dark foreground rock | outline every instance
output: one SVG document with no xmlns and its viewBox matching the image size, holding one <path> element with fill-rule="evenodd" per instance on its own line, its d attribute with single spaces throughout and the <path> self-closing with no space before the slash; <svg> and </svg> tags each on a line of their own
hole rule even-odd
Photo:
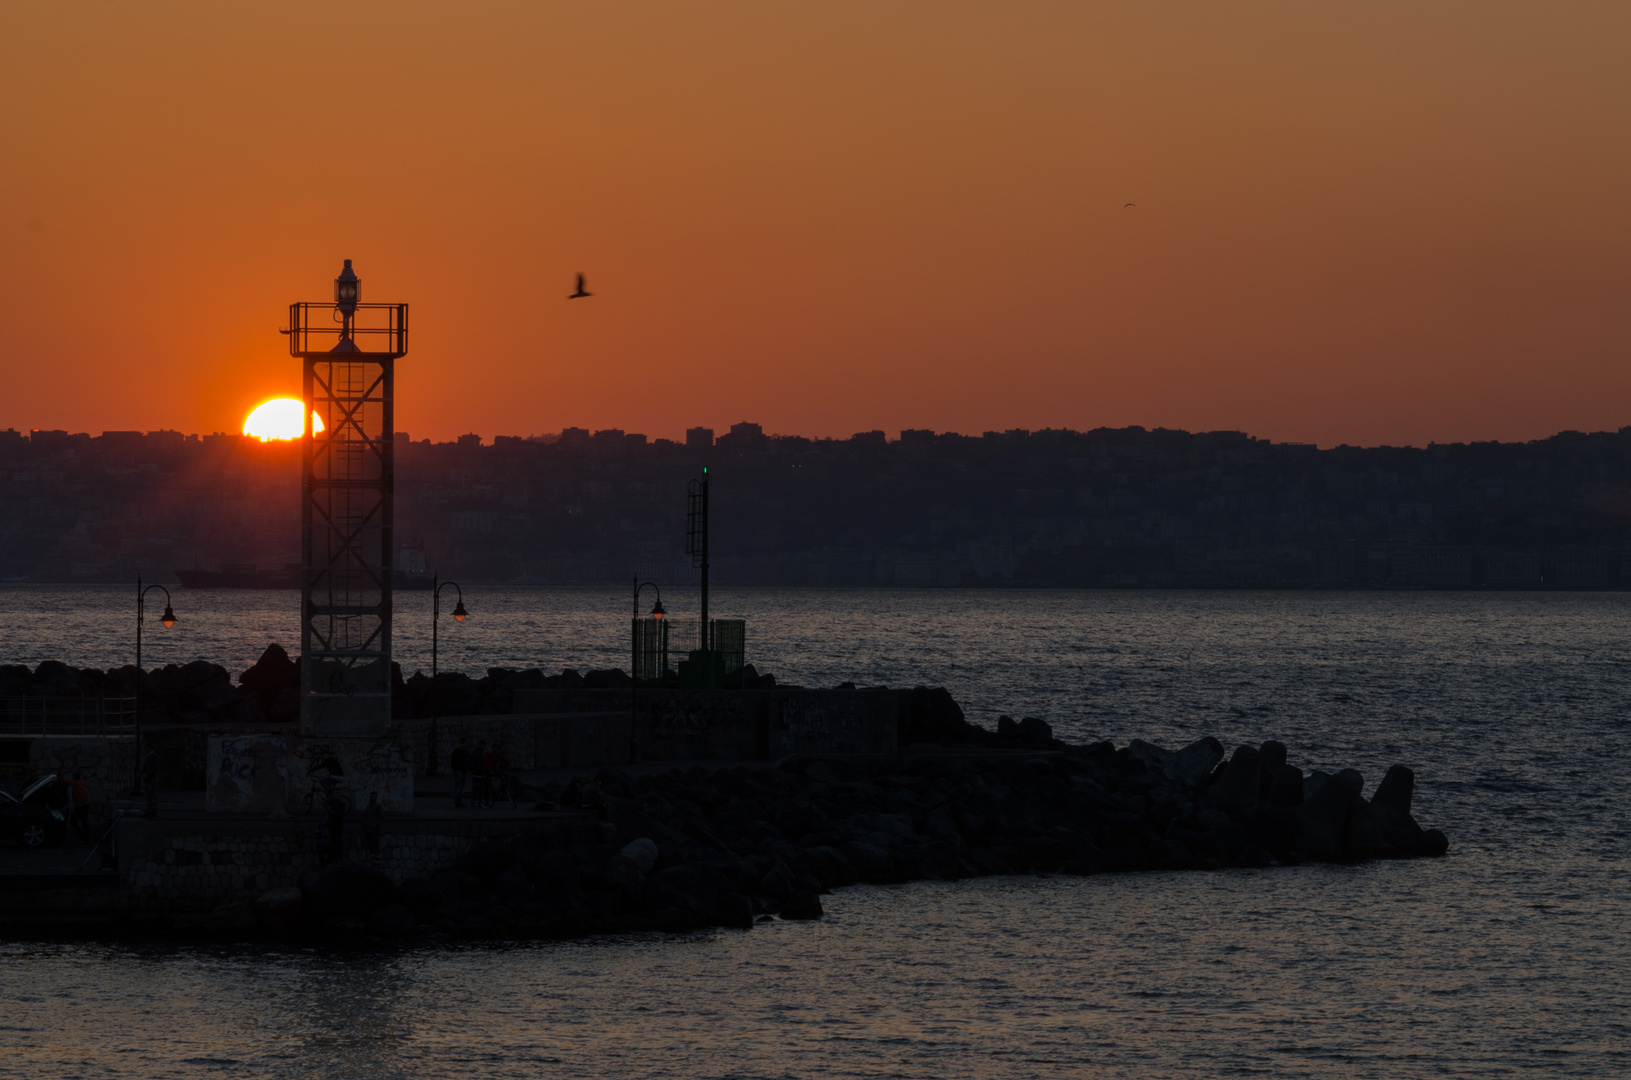
<svg viewBox="0 0 1631 1080">
<path fill-rule="evenodd" d="M 340 865 L 305 875 L 298 890 L 277 890 L 202 925 L 219 931 L 252 917 L 263 932 L 482 938 L 556 937 L 601 932 L 750 926 L 762 918 L 820 919 L 822 893 L 859 882 L 884 883 L 1022 873 L 1088 874 L 1146 869 L 1204 869 L 1441 855 L 1448 846 L 1442 832 L 1422 829 L 1410 815 L 1413 774 L 1395 765 L 1367 800 L 1358 772 L 1302 774 L 1279 743 L 1239 747 L 1226 759 L 1222 745 L 1209 737 L 1174 752 L 1142 741 L 1119 749 L 1107 743 L 1043 753 L 931 753 L 893 758 L 791 761 L 774 768 L 693 769 L 637 778 L 608 769 L 572 789 L 585 810 L 562 847 L 529 832 L 470 851 L 457 865 L 396 887 L 378 872 Z"/>
</svg>

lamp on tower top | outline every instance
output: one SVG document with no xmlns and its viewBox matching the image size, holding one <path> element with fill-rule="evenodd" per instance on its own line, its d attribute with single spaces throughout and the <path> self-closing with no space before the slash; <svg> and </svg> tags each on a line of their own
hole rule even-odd
<svg viewBox="0 0 1631 1080">
<path fill-rule="evenodd" d="M 337 305 L 348 314 L 353 313 L 360 299 L 360 280 L 352 269 L 352 260 L 346 259 L 341 273 L 335 280 L 335 300 Z"/>
</svg>

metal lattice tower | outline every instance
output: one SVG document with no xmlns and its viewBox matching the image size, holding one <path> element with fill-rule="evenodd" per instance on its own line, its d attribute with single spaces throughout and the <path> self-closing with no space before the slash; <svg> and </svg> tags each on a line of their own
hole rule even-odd
<svg viewBox="0 0 1631 1080">
<path fill-rule="evenodd" d="M 295 303 L 290 309 L 291 354 L 302 359 L 306 426 L 303 457 L 301 727 L 304 734 L 336 737 L 382 735 L 389 729 L 391 709 L 394 441 L 394 361 L 407 352 L 407 304 L 360 304 L 360 284 L 348 260 L 335 285 L 336 303 Z M 322 430 L 313 431 L 313 414 Z"/>
</svg>

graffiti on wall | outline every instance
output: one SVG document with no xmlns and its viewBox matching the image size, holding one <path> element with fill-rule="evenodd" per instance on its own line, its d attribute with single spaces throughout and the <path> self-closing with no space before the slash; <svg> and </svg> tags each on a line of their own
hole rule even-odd
<svg viewBox="0 0 1631 1080">
<path fill-rule="evenodd" d="M 209 736 L 206 757 L 206 810 L 212 812 L 244 812 L 275 813 L 284 810 L 289 791 L 289 751 L 287 739 L 276 735 Z"/>
<path fill-rule="evenodd" d="M 329 793 L 341 794 L 354 809 L 360 810 L 374 791 L 387 812 L 409 812 L 413 809 L 412 748 L 389 738 L 291 738 L 250 734 L 246 736 L 211 736 L 208 741 L 206 809 L 212 812 L 240 812 L 273 814 L 323 812 Z"/>
</svg>

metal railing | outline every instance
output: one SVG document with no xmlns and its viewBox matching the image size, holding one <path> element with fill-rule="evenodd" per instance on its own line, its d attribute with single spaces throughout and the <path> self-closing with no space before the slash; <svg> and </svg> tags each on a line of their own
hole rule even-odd
<svg viewBox="0 0 1631 1080">
<path fill-rule="evenodd" d="M 0 697 L 0 736 L 89 736 L 102 737 L 134 734 L 136 725 L 136 699 L 132 697 L 79 696 L 75 697 L 20 696 L 16 697 Z"/>
<path fill-rule="evenodd" d="M 351 339 L 362 354 L 401 356 L 407 352 L 408 304 L 357 304 L 349 330 Z M 290 336 L 290 354 L 297 357 L 328 352 L 338 345 L 346 328 L 337 304 L 301 302 L 290 305 L 289 328 L 283 332 Z"/>
</svg>

